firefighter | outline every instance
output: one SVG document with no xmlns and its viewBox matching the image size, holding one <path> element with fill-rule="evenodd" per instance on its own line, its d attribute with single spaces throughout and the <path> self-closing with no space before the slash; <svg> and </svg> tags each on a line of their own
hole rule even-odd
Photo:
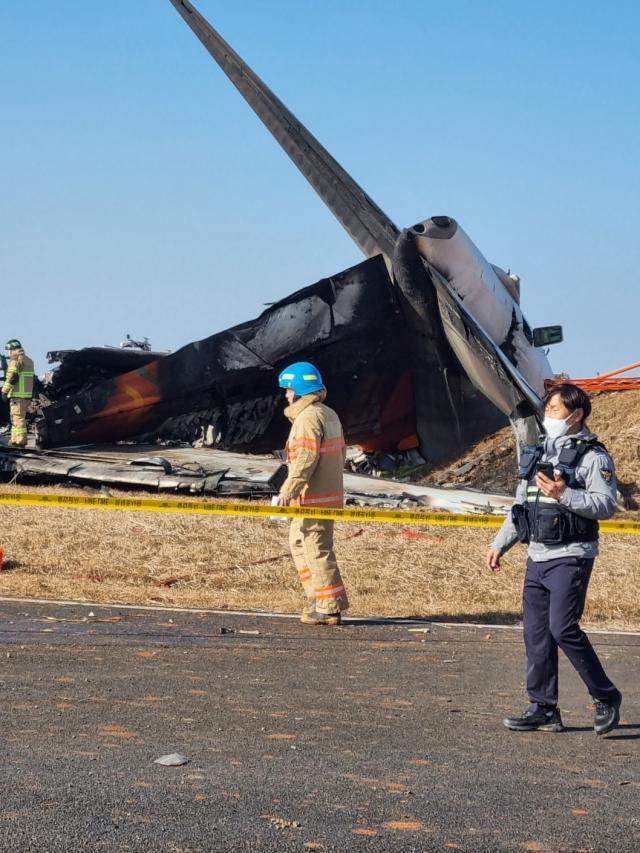
<svg viewBox="0 0 640 853">
<path fill-rule="evenodd" d="M 324 404 L 326 389 L 316 367 L 305 361 L 288 366 L 279 376 L 279 386 L 284 389 L 288 405 L 284 413 L 292 424 L 287 444 L 288 476 L 280 491 L 277 504 L 316 507 L 342 507 L 344 503 L 343 475 L 345 444 L 340 420 L 335 412 Z M 301 615 L 301 622 L 310 625 L 340 625 L 342 612 L 348 608 L 348 600 L 333 548 L 334 520 L 292 518 L 290 526 L 290 546 L 293 559 L 308 602 Z"/>
<path fill-rule="evenodd" d="M 514 731 L 562 731 L 563 726 L 558 706 L 558 648 L 562 649 L 588 689 L 595 707 L 594 728 L 597 735 L 606 734 L 618 725 L 621 693 L 608 677 L 591 643 L 579 624 L 598 547 L 598 520 L 610 518 L 616 508 L 616 481 L 613 461 L 604 447 L 587 428 L 585 423 L 591 411 L 591 402 L 584 391 L 570 382 L 553 386 L 546 398 L 544 426 L 546 435 L 542 444 L 523 448 L 519 466 L 520 482 L 513 507 L 487 554 L 487 567 L 494 571 L 500 570 L 500 557 L 517 541 L 529 543 L 523 595 L 524 639 L 528 665 L 526 683 L 530 703 L 522 715 L 506 718 L 503 725 Z"/>
<path fill-rule="evenodd" d="M 26 416 L 29 403 L 33 396 L 34 378 L 34 363 L 25 353 L 19 340 L 11 338 L 5 346 L 9 360 L 4 382 L 1 393 L 3 401 L 9 401 L 11 424 L 11 437 L 8 447 L 25 447 L 27 443 L 27 427 Z"/>
</svg>

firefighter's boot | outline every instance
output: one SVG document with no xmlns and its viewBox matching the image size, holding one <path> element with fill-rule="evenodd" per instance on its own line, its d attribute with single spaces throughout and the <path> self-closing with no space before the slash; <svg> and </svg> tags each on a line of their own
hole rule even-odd
<svg viewBox="0 0 640 853">
<path fill-rule="evenodd" d="M 331 613 L 321 613 L 312 609 L 305 608 L 302 612 L 300 620 L 302 624 L 322 626 L 337 626 L 341 625 L 341 612 Z"/>
</svg>

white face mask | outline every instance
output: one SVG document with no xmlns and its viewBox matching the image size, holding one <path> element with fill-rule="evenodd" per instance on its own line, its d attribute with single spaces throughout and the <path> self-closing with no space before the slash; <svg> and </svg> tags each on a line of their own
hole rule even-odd
<svg viewBox="0 0 640 853">
<path fill-rule="evenodd" d="M 543 423 L 544 430 L 549 438 L 556 439 L 565 435 L 570 426 L 568 422 L 571 416 L 565 419 L 558 419 L 549 417 L 545 417 Z"/>
</svg>

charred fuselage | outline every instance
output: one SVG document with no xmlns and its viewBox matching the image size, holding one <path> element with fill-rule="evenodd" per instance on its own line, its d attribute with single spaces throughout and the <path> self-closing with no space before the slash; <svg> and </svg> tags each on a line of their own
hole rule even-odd
<svg viewBox="0 0 640 853">
<path fill-rule="evenodd" d="M 44 408 L 37 428 L 42 447 L 118 440 L 147 435 L 191 441 L 211 427 L 220 447 L 257 452 L 282 448 L 286 435 L 286 421 L 282 416 L 283 400 L 276 381 L 278 372 L 293 359 L 311 358 L 318 363 L 329 389 L 330 401 L 342 418 L 347 440 L 372 450 L 418 447 L 431 458 L 441 458 L 505 421 L 496 409 L 469 383 L 436 327 L 430 332 L 414 320 L 415 309 L 390 277 L 383 259 L 379 256 L 304 289 L 268 308 L 255 320 L 214 335 Z"/>
<path fill-rule="evenodd" d="M 255 320 L 188 345 L 173 354 L 106 381 L 43 409 L 38 438 L 43 446 L 125 439 L 148 434 L 192 440 L 209 429 L 222 447 L 253 451 L 281 448 L 286 430 L 276 376 L 291 361 L 312 360 L 319 365 L 329 389 L 330 401 L 340 414 L 348 441 L 372 449 L 403 449 L 417 446 L 429 460 L 441 460 L 510 419 L 521 441 L 535 439 L 545 378 L 552 374 L 545 355 L 533 346 L 534 337 L 521 312 L 518 291 L 509 276 L 487 262 L 455 221 L 447 217 L 434 217 L 402 232 L 195 9 L 190 0 L 169 0 L 369 260 L 296 293 L 268 309 Z"/>
</svg>

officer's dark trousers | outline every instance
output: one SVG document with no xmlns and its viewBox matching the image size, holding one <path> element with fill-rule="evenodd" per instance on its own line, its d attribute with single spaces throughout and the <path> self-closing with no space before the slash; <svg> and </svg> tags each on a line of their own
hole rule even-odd
<svg viewBox="0 0 640 853">
<path fill-rule="evenodd" d="M 606 674 L 588 638 L 579 625 L 585 602 L 588 585 L 594 560 L 568 557 L 541 562 L 528 560 L 523 595 L 524 638 L 527 657 L 527 690 L 531 704 L 542 706 L 556 706 L 558 699 L 558 646 L 564 652 L 594 698 L 609 703 L 618 701 L 620 694 Z"/>
</svg>

